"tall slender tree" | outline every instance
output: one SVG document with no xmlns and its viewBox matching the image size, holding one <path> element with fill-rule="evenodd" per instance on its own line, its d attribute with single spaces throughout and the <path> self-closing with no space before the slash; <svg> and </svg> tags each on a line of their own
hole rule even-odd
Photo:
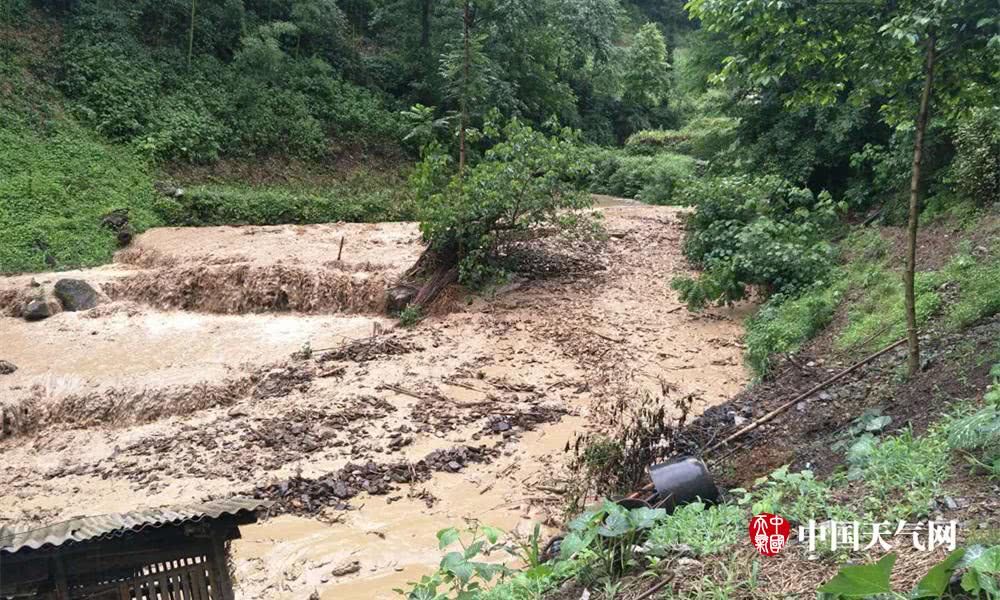
<svg viewBox="0 0 1000 600">
<path fill-rule="evenodd" d="M 910 189 L 908 235 L 904 278 L 910 374 L 915 374 L 921 364 L 914 287 L 922 173 L 923 146 L 932 108 L 945 117 L 954 117 L 965 108 L 963 104 L 997 88 L 995 66 L 1000 58 L 1000 21 L 996 0 L 871 0 L 864 2 L 846 2 L 842 0 L 690 0 L 688 10 L 710 30 L 727 35 L 735 52 L 725 60 L 721 77 L 738 79 L 747 88 L 763 88 L 784 79 L 796 82 L 799 91 L 789 97 L 789 104 L 830 104 L 845 96 L 856 102 L 881 101 L 881 113 L 890 125 L 897 126 L 912 118 L 914 142 Z"/>
</svg>

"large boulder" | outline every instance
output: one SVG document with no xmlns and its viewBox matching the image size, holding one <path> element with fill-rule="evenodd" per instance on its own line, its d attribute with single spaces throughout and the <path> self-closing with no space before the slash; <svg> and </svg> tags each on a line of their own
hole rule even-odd
<svg viewBox="0 0 1000 600">
<path fill-rule="evenodd" d="M 100 301 L 100 297 L 97 291 L 89 284 L 83 280 L 63 278 L 56 282 L 54 289 L 54 294 L 59 300 L 66 311 L 77 311 L 88 310 L 95 307 Z"/>
<path fill-rule="evenodd" d="M 62 308 L 57 300 L 42 298 L 36 298 L 28 301 L 21 312 L 21 316 L 28 321 L 39 321 L 61 312 Z"/>
<path fill-rule="evenodd" d="M 17 366 L 10 362 L 5 360 L 0 360 L 0 375 L 6 375 L 14 373 L 17 370 Z"/>
<path fill-rule="evenodd" d="M 387 291 L 387 309 L 390 314 L 394 314 L 402 311 L 414 300 L 417 294 L 417 290 L 411 287 L 404 285 L 398 285 L 391 288 Z"/>
</svg>

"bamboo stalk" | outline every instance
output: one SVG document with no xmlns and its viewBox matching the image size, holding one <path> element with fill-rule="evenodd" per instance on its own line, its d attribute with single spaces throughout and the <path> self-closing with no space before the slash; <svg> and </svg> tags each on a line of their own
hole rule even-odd
<svg viewBox="0 0 1000 600">
<path fill-rule="evenodd" d="M 707 454 L 716 450 L 752 431 L 786 411 L 799 402 L 841 379 L 859 368 L 892 350 L 906 342 L 908 338 L 903 338 L 851 366 L 790 400 L 738 431 L 703 450 L 702 454 Z"/>
</svg>

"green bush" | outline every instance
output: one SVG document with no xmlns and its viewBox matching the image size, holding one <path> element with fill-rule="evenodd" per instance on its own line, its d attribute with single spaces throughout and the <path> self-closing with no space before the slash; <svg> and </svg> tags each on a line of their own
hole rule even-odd
<svg viewBox="0 0 1000 600">
<path fill-rule="evenodd" d="M 792 298 L 827 275 L 832 267 L 833 249 L 826 239 L 837 220 L 838 207 L 828 193 L 814 194 L 806 188 L 799 188 L 775 176 L 759 177 L 736 176 L 724 178 L 699 180 L 692 183 L 685 192 L 697 208 L 688 218 L 684 249 L 685 255 L 705 272 L 696 279 L 682 277 L 674 280 L 673 285 L 680 293 L 681 299 L 694 309 L 712 303 L 730 303 L 746 298 L 750 287 L 756 288 L 766 297 L 779 293 Z"/>
<path fill-rule="evenodd" d="M 368 175 L 372 183 L 364 184 L 358 180 L 366 176 L 356 177 L 341 184 L 317 189 L 296 189 L 264 187 L 241 187 L 221 185 L 199 186 L 188 190 L 180 198 L 158 198 L 155 205 L 158 212 L 167 224 L 181 226 L 226 225 L 254 224 L 260 225 L 324 223 L 341 221 L 352 222 L 371 222 L 412 220 L 415 215 L 412 198 L 408 190 L 399 182 L 380 185 L 378 175 Z"/>
<path fill-rule="evenodd" d="M 685 154 L 701 160 L 709 160 L 735 143 L 737 120 L 726 117 L 706 117 L 702 116 L 692 121 L 679 130 L 647 130 L 638 132 L 629 137 L 624 147 L 630 154 L 641 155 L 648 155 L 666 152 Z"/>
<path fill-rule="evenodd" d="M 42 132 L 11 122 L 0 123 L 0 232 L 0 273 L 62 269 L 95 265 L 109 261 L 116 247 L 115 233 L 101 226 L 102 217 L 113 210 L 126 209 L 136 233 L 159 223 L 151 208 L 154 194 L 151 175 L 145 162 L 126 148 L 110 147 L 82 128 L 70 122 L 50 122 L 50 130 Z"/>
<path fill-rule="evenodd" d="M 570 131 L 564 131 L 558 136 L 547 136 L 513 118 L 501 131 L 489 121 L 484 129 L 488 136 L 499 141 L 485 153 L 482 160 L 460 173 L 453 173 L 450 157 L 432 148 L 425 151 L 426 158 L 415 168 L 413 180 L 416 191 L 423 237 L 444 260 L 458 260 L 461 280 L 469 285 L 482 285 L 499 274 L 498 255 L 510 245 L 536 228 L 553 227 L 563 229 L 576 224 L 578 215 L 572 211 L 589 205 L 589 198 L 575 190 L 570 181 L 577 179 L 585 168 Z"/>
<path fill-rule="evenodd" d="M 605 151 L 597 155 L 597 161 L 590 179 L 590 188 L 592 192 L 635 199 L 651 204 L 667 205 L 681 203 L 682 191 L 696 173 L 696 161 L 690 157 L 666 152 L 650 156 L 628 156 L 616 151 Z"/>
<path fill-rule="evenodd" d="M 746 324 L 746 361 L 757 376 L 764 376 L 771 368 L 771 357 L 776 354 L 793 353 L 798 350 L 801 344 L 810 339 L 830 323 L 842 297 L 843 287 L 836 282 L 818 282 L 797 297 L 788 299 L 781 295 L 770 298 Z"/>
<path fill-rule="evenodd" d="M 28 9 L 28 0 L 0 0 L 0 24 L 9 24 L 14 23 L 23 18 Z"/>
<path fill-rule="evenodd" d="M 240 41 L 215 40 L 207 31 L 201 33 L 205 40 L 233 45 L 226 59 L 198 52 L 190 65 L 181 49 L 143 43 L 142 12 L 125 10 L 112 1 L 106 8 L 102 3 L 84 3 L 69 24 L 62 51 L 60 84 L 79 117 L 112 140 L 133 142 L 146 154 L 161 161 L 213 162 L 223 155 L 249 157 L 279 153 L 305 158 L 322 158 L 338 150 L 337 144 L 396 145 L 401 135 L 401 120 L 380 95 L 347 81 L 324 59 L 314 55 L 299 56 L 303 33 L 292 23 L 277 21 L 246 27 Z M 216 19 L 228 20 L 233 15 L 213 15 Z"/>
<path fill-rule="evenodd" d="M 63 55 L 64 72 L 60 83 L 67 96 L 73 100 L 76 114 L 103 135 L 115 140 L 129 140 L 144 132 L 157 99 L 161 75 L 138 42 L 126 37 L 113 37 L 95 40 L 88 37 L 68 46 Z"/>
<path fill-rule="evenodd" d="M 181 160 L 193 163 L 210 163 L 217 160 L 230 131 L 211 113 L 198 96 L 178 95 L 163 100 L 151 115 L 148 134 L 138 140 L 137 146 L 152 157 L 161 160 Z"/>
<path fill-rule="evenodd" d="M 995 106 L 990 108 L 981 108 L 974 110 L 969 118 L 960 123 L 955 136 L 955 144 L 957 151 L 952 167 L 951 178 L 961 192 L 980 206 L 1000 202 L 1000 107 Z"/>
</svg>

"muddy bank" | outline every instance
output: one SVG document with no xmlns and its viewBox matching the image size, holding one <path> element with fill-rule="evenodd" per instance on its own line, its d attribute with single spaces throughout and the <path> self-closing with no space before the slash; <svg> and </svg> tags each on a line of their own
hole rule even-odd
<svg viewBox="0 0 1000 600">
<path fill-rule="evenodd" d="M 89 312 L 60 314 L 35 324 L 0 316 L 0 345 L 19 370 L 0 379 L 0 398 L 16 399 L 40 384 L 50 406 L 79 406 L 65 397 L 98 397 L 112 389 L 153 400 L 154 406 L 111 403 L 105 418 L 42 419 L 29 431 L 0 442 L 0 519 L 40 521 L 83 512 L 115 512 L 146 506 L 252 492 L 279 499 L 280 516 L 249 528 L 236 547 L 238 581 L 244 598 L 303 598 L 315 591 L 325 598 L 394 597 L 391 588 L 418 576 L 437 561 L 435 531 L 469 517 L 507 528 L 529 529 L 533 521 L 554 523 L 561 512 L 562 451 L 578 434 L 603 430 L 599 407 L 609 402 L 637 402 L 669 380 L 671 397 L 692 397 L 694 415 L 731 397 L 746 383 L 738 340 L 745 310 L 717 310 L 695 315 L 685 312 L 668 286 L 670 277 L 687 270 L 680 252 L 680 211 L 667 207 L 613 206 L 601 209 L 610 235 L 602 242 L 541 240 L 521 255 L 528 267 L 508 285 L 484 297 L 471 297 L 456 287 L 443 296 L 444 308 L 414 329 L 400 329 L 390 320 L 359 315 L 247 314 L 221 315 L 162 309 L 155 301 L 111 301 Z M 155 256 L 81 273 L 82 278 L 123 280 L 145 269 L 326 267 L 303 246 L 280 243 L 269 247 L 271 264 L 229 262 L 186 265 Z M 257 241 L 270 235 L 324 238 L 327 250 L 340 245 L 332 230 L 287 227 L 278 234 L 245 234 L 228 227 L 216 258 L 254 256 Z M 214 401 L 189 386 L 220 386 L 229 381 L 248 381 L 234 396 Z M 358 560 L 361 568 L 338 576 L 332 573 L 341 562 Z M 402 254 L 420 249 L 413 236 L 396 248 Z M 192 256 L 203 256 L 206 248 L 191 248 Z M 388 224 L 414 233 L 413 225 Z M 385 239 L 375 224 L 373 237 Z"/>
<path fill-rule="evenodd" d="M 174 309 L 227 314 L 260 312 L 349 313 L 377 314 L 385 312 L 387 290 L 424 250 L 416 223 L 352 224 L 346 223 L 325 225 L 248 227 L 155 228 L 137 237 L 128 248 L 117 253 L 114 264 L 95 269 L 73 271 L 65 273 L 10 277 L 0 280 L 0 313 L 18 316 L 26 298 L 50 289 L 57 278 L 76 277 L 88 281 L 112 300 L 136 302 L 166 310 Z"/>
</svg>

